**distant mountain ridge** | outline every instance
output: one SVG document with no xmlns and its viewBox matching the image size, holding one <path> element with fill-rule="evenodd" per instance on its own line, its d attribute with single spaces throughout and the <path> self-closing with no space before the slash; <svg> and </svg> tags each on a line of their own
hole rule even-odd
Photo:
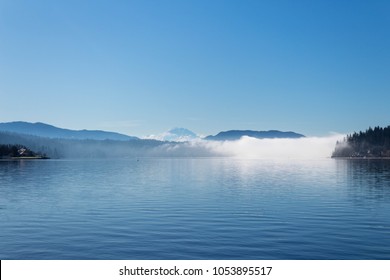
<svg viewBox="0 0 390 280">
<path fill-rule="evenodd" d="M 35 123 L 32 123 L 20 121 L 0 123 L 0 131 L 31 135 L 35 136 L 53 138 L 69 139 L 82 140 L 111 140 L 122 141 L 135 140 L 139 138 L 130 136 L 114 132 L 103 131 L 99 130 L 73 130 L 60 128 L 47 124 L 39 122 Z"/>
<path fill-rule="evenodd" d="M 290 131 L 286 132 L 275 130 L 264 131 L 242 130 L 228 130 L 230 131 L 225 131 L 221 132 L 216 135 L 210 135 L 204 138 L 205 140 L 226 141 L 230 141 L 239 140 L 241 137 L 246 136 L 260 139 L 273 138 L 300 138 L 305 137 L 304 135 Z"/>
<path fill-rule="evenodd" d="M 231 156 L 222 149 L 215 149 L 205 141 L 201 141 L 199 136 L 192 132 L 186 129 L 180 128 L 173 129 L 169 131 L 171 137 L 176 137 L 175 141 L 147 139 L 141 139 L 112 132 L 84 130 L 74 130 L 64 129 L 41 123 L 11 122 L 13 123 L 0 123 L 0 145 L 9 145 L 14 146 L 21 145 L 38 154 L 46 156 L 53 159 L 62 158 L 123 158 L 172 156 L 185 157 L 194 157 Z M 206 140 L 236 140 L 243 136 L 247 136 L 259 138 L 295 138 L 304 137 L 303 135 L 292 132 L 283 132 L 274 130 L 268 131 L 233 130 L 219 133 L 215 136 L 206 137 Z M 195 135 L 198 137 L 193 142 L 190 138 Z"/>
</svg>

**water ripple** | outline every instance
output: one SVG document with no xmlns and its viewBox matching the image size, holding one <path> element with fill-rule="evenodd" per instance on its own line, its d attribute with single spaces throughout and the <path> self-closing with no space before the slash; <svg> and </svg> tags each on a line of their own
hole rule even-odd
<svg viewBox="0 0 390 280">
<path fill-rule="evenodd" d="M 28 161 L 24 162 L 0 162 L 0 222 L 2 226 L 0 233 L 0 259 L 388 259 L 390 255 L 390 161 L 343 161 L 331 160 L 273 161 L 246 159 L 151 159 L 133 160 Z"/>
</svg>

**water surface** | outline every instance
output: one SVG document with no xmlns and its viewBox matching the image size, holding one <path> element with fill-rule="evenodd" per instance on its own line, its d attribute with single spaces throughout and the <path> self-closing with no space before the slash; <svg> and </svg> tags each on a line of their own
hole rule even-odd
<svg viewBox="0 0 390 280">
<path fill-rule="evenodd" d="M 272 160 L 217 158 L 141 158 L 117 160 L 58 160 L 0 161 L 0 259 L 390 259 L 390 160 Z"/>
</svg>

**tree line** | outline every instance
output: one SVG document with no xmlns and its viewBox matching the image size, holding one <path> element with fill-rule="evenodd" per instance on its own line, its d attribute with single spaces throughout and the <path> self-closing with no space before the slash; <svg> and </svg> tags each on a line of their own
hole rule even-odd
<svg viewBox="0 0 390 280">
<path fill-rule="evenodd" d="M 0 145 L 0 158 L 6 158 L 25 157 L 34 157 L 38 156 L 37 154 L 26 147 L 22 145 L 13 145 L 9 144 L 7 145 Z"/>
<path fill-rule="evenodd" d="M 385 127 L 383 128 L 378 126 L 373 128 L 369 127 L 366 131 L 355 132 L 352 134 L 346 136 L 343 141 L 336 143 L 336 147 L 334 153 L 333 151 L 332 157 L 390 157 L 390 126 Z"/>
</svg>

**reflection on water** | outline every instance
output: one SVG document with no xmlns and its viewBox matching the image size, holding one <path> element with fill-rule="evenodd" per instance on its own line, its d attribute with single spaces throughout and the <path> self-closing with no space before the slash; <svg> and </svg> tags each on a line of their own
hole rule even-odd
<svg viewBox="0 0 390 280">
<path fill-rule="evenodd" d="M 390 160 L 372 159 L 356 159 L 346 160 L 342 159 L 340 160 L 336 160 L 338 169 L 342 171 L 346 179 L 350 197 L 357 203 L 366 203 L 372 201 L 376 203 L 384 202 L 388 203 L 390 200 Z"/>
<path fill-rule="evenodd" d="M 0 161 L 0 259 L 7 259 L 359 259 L 390 259 L 390 161 L 368 160 L 270 160 L 215 158 L 176 159 L 172 158 L 141 158 L 137 160 L 54 160 L 32 161 Z"/>
</svg>

